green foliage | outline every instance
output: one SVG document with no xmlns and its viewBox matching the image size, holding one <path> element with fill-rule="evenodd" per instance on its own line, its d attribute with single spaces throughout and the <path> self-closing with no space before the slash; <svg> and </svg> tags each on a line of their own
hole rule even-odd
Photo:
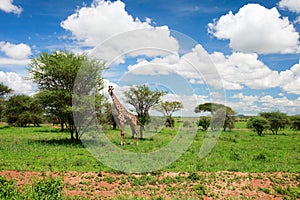
<svg viewBox="0 0 300 200">
<path fill-rule="evenodd" d="M 8 124 L 15 124 L 18 126 L 25 127 L 29 124 L 33 124 L 37 126 L 42 122 L 42 110 L 41 106 L 37 103 L 36 99 L 32 97 L 24 95 L 15 95 L 11 97 L 10 97 L 6 104 L 6 108 L 5 112 L 6 118 Z"/>
<path fill-rule="evenodd" d="M 2 83 L 0 83 L 0 121 L 2 121 L 3 116 L 4 118 L 3 114 L 4 116 L 5 106 L 6 108 L 5 103 L 6 103 L 5 100 L 7 95 L 11 93 L 12 93 L 13 90 L 8 87 Z"/>
<path fill-rule="evenodd" d="M 14 180 L 13 179 L 7 180 L 6 177 L 1 176 L 0 179 L 0 199 L 7 199 L 38 200 L 42 199 L 53 200 L 58 200 L 63 199 L 62 191 L 63 187 L 62 181 L 60 179 L 56 179 L 51 177 L 49 178 L 45 178 L 41 180 L 36 180 L 31 184 L 27 186 L 23 186 L 24 188 L 22 189 L 17 187 Z"/>
<path fill-rule="evenodd" d="M 300 115 L 294 115 L 296 116 L 291 116 L 290 119 L 291 123 L 291 127 L 292 129 L 300 131 Z"/>
<path fill-rule="evenodd" d="M 257 116 L 255 117 L 250 118 L 248 122 L 247 123 L 247 128 L 254 129 L 252 130 L 256 131 L 259 136 L 261 136 L 262 135 L 264 130 L 268 129 L 270 127 L 269 122 L 268 120 L 263 117 Z"/>
<path fill-rule="evenodd" d="M 15 183 L 13 179 L 7 180 L 6 177 L 2 176 L 0 176 L 0 199 L 12 199 L 16 198 L 17 194 L 16 187 Z"/>
<path fill-rule="evenodd" d="M 52 177 L 48 178 L 45 178 L 41 180 L 35 180 L 33 184 L 31 186 L 29 190 L 30 191 L 27 195 L 26 193 L 27 199 L 37 199 L 35 200 L 41 199 L 58 200 L 62 199 L 62 193 L 63 185 L 61 180 L 60 179 L 56 179 Z"/>
<path fill-rule="evenodd" d="M 174 127 L 174 119 L 172 119 L 172 117 L 173 113 L 183 108 L 183 106 L 182 102 L 176 101 L 162 101 L 164 102 L 160 102 L 159 106 L 156 107 L 156 110 L 163 113 L 167 118 L 166 126 L 172 128 Z"/>
<path fill-rule="evenodd" d="M 138 115 L 138 119 L 139 121 L 142 125 L 140 130 L 141 138 L 143 138 L 142 131 L 143 133 L 143 126 L 148 124 L 150 121 L 149 110 L 154 106 L 158 105 L 159 102 L 161 97 L 166 94 L 166 92 L 157 90 L 153 91 L 150 90 L 149 86 L 144 84 L 144 85 L 130 87 L 128 91 L 125 92 L 126 101 L 134 107 Z"/>
<path fill-rule="evenodd" d="M 252 133 L 245 129 L 246 122 L 239 122 L 238 126 L 243 128 L 229 132 L 222 132 L 215 146 L 210 153 L 204 159 L 199 159 L 198 154 L 205 138 L 205 133 L 198 131 L 193 142 L 186 152 L 173 163 L 161 170 L 163 171 L 182 172 L 191 172 L 206 171 L 210 172 L 221 171 L 262 172 L 299 172 L 300 167 L 296 161 L 299 155 L 300 132 L 287 129 L 283 130 L 288 134 L 285 136 L 279 135 L 275 135 L 264 137 L 257 137 Z M 62 133 L 57 129 L 50 128 L 44 126 L 27 128 L 13 127 L 4 127 L 1 129 L 0 150 L 0 170 L 54 171 L 92 171 L 96 172 L 103 171 L 113 171 L 104 165 L 96 159 L 84 148 L 82 144 L 74 144 L 68 138 L 68 133 Z M 177 128 L 172 129 L 166 128 L 161 130 L 158 134 L 144 140 L 140 140 L 138 147 L 129 144 L 124 147 L 126 151 L 145 153 L 154 152 L 168 144 L 177 135 Z M 119 130 L 110 129 L 105 134 L 114 144 L 118 145 L 120 134 Z M 128 142 L 131 137 L 129 129 L 126 133 Z"/>
<path fill-rule="evenodd" d="M 195 186 L 194 185 L 193 190 L 195 190 L 197 194 L 197 195 L 202 196 L 207 194 L 205 185 L 199 184 Z"/>
<path fill-rule="evenodd" d="M 41 103 L 46 111 L 58 117 L 62 123 L 65 123 L 71 135 L 71 140 L 78 142 L 79 140 L 79 135 L 75 127 L 72 111 L 72 96 L 74 89 L 76 78 L 81 79 L 81 82 L 76 85 L 76 90 L 77 90 L 83 93 L 95 88 L 99 89 L 103 86 L 102 77 L 102 72 L 104 69 L 104 63 L 95 60 L 91 60 L 85 55 L 81 55 L 65 51 L 54 51 L 51 53 L 42 52 L 37 58 L 33 58 L 29 66 L 29 71 L 32 81 L 36 83 L 40 91 L 38 95 L 40 103 Z M 84 70 L 79 70 L 84 66 Z M 85 73 L 78 73 L 83 71 Z M 75 131 L 75 138 L 73 134 Z"/>
<path fill-rule="evenodd" d="M 7 86 L 2 83 L 0 83 L 0 98 L 3 98 L 8 94 L 12 92 L 13 92 L 13 90 Z"/>
<path fill-rule="evenodd" d="M 205 103 L 203 104 L 199 104 L 199 105 L 195 107 L 194 112 L 196 113 L 205 112 L 209 112 L 212 114 L 211 127 L 213 129 L 219 128 L 223 127 L 223 129 L 225 132 L 227 128 L 231 130 L 234 128 L 235 119 L 234 116 L 236 113 L 233 109 L 229 107 L 222 104 L 212 103 Z"/>
<path fill-rule="evenodd" d="M 290 123 L 288 117 L 285 113 L 282 113 L 278 111 L 274 112 L 263 112 L 259 114 L 261 116 L 265 118 L 269 121 L 269 128 L 272 132 L 274 134 L 278 134 L 278 130 L 280 129 L 284 129 Z"/>
<path fill-rule="evenodd" d="M 200 117 L 197 123 L 198 126 L 202 127 L 202 130 L 205 131 L 209 128 L 211 119 L 212 118 L 203 116 L 201 117 Z"/>
</svg>

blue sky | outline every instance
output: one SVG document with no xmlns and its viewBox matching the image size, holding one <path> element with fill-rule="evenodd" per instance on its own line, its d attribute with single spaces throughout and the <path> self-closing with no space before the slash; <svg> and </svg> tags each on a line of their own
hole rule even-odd
<svg viewBox="0 0 300 200">
<path fill-rule="evenodd" d="M 168 88 L 171 92 L 165 97 L 167 101 L 176 99 L 183 101 L 187 113 L 191 112 L 197 104 L 212 101 L 223 103 L 230 106 L 239 113 L 250 115 L 265 111 L 279 110 L 290 115 L 300 114 L 300 44 L 299 40 L 300 28 L 300 0 L 201 0 L 162 1 L 156 0 L 90 1 L 73 0 L 69 1 L 0 0 L 0 16 L 1 20 L 0 39 L 0 81 L 14 89 L 16 93 L 34 94 L 36 87 L 29 81 L 22 78 L 28 76 L 27 68 L 30 58 L 37 56 L 40 52 L 66 49 L 80 53 L 87 52 L 96 58 L 110 61 L 110 68 L 105 74 L 106 83 L 115 85 L 120 92 L 125 90 L 128 84 L 136 84 L 148 81 L 160 83 L 159 88 Z M 164 79 L 172 81 L 160 82 Z"/>
</svg>

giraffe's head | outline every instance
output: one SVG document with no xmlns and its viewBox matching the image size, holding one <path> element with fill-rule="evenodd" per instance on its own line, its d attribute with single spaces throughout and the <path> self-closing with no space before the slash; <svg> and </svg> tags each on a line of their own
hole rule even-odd
<svg viewBox="0 0 300 200">
<path fill-rule="evenodd" d="M 112 97 L 113 93 L 113 89 L 114 90 L 113 86 L 109 86 L 108 88 L 108 92 Z"/>
</svg>

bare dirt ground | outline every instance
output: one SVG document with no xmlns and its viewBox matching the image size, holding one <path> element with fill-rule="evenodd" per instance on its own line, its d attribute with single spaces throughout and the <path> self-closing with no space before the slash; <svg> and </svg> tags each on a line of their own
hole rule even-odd
<svg viewBox="0 0 300 200">
<path fill-rule="evenodd" d="M 140 175 L 136 174 L 111 173 L 105 172 L 98 173 L 92 172 L 85 173 L 72 171 L 70 172 L 40 172 L 18 171 L 0 171 L 0 176 L 4 176 L 8 179 L 15 179 L 19 187 L 29 184 L 35 179 L 40 179 L 48 177 L 60 178 L 64 184 L 64 196 L 92 199 L 113 199 L 137 197 L 148 199 L 241 199 L 258 199 L 269 200 L 273 199 L 277 200 L 284 199 L 300 199 L 300 173 L 252 173 L 230 172 L 222 172 L 208 173 L 204 172 L 194 173 L 178 173 L 164 172 Z"/>
</svg>

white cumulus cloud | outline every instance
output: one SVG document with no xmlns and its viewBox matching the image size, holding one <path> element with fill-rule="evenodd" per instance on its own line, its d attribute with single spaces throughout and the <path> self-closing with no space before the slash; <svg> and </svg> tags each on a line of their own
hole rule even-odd
<svg viewBox="0 0 300 200">
<path fill-rule="evenodd" d="M 5 11 L 3 12 L 18 14 L 18 15 L 21 14 L 22 10 L 22 8 L 18 6 L 14 5 L 13 4 L 13 0 L 0 0 L 0 10 Z"/>
<path fill-rule="evenodd" d="M 167 26 L 155 27 L 151 25 L 151 19 L 146 18 L 144 22 L 139 19 L 132 16 L 125 11 L 125 4 L 119 0 L 114 2 L 97 0 L 90 6 L 83 7 L 79 9 L 65 20 L 61 22 L 61 26 L 72 33 L 74 39 L 80 42 L 84 45 L 92 47 L 96 47 L 93 52 L 93 56 L 96 56 L 105 60 L 119 60 L 120 63 L 124 54 L 136 55 L 140 55 L 140 54 L 149 56 L 164 55 L 168 52 L 178 52 L 178 42 L 171 36 Z"/>
<path fill-rule="evenodd" d="M 289 21 L 287 17 L 282 17 L 276 8 L 268 9 L 258 4 L 248 4 L 244 6 L 235 14 L 230 11 L 229 13 L 221 17 L 213 23 L 208 23 L 208 31 L 213 35 L 219 39 L 230 39 L 230 47 L 235 51 L 248 52 L 253 52 L 265 54 L 274 53 L 292 53 L 299 52 L 299 33 L 297 33 L 294 27 Z"/>
<path fill-rule="evenodd" d="M 285 9 L 287 9 L 293 12 L 300 13 L 300 4 L 299 0 L 281 0 L 278 4 L 280 8 Z"/>
<path fill-rule="evenodd" d="M 299 63 L 292 66 L 293 67 L 289 69 L 281 72 L 280 75 L 281 88 L 285 91 L 289 93 L 298 94 L 299 96 L 300 92 L 300 61 L 299 59 Z"/>
<path fill-rule="evenodd" d="M 25 59 L 29 57 L 32 54 L 31 49 L 29 46 L 23 43 L 18 44 L 14 44 L 7 42 L 0 42 L 0 51 L 4 52 L 6 56 L 7 56 L 13 59 Z"/>
<path fill-rule="evenodd" d="M 21 76 L 18 74 L 14 72 L 6 72 L 0 71 L 0 82 L 1 82 L 5 85 L 14 90 L 14 93 L 21 94 L 27 94 L 29 95 L 33 93 L 32 83 L 30 81 L 26 80 Z"/>
</svg>

